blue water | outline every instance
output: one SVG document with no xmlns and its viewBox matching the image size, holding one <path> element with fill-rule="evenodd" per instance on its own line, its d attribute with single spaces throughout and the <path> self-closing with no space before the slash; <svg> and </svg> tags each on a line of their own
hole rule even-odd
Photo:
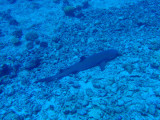
<svg viewBox="0 0 160 120">
<path fill-rule="evenodd" d="M 160 120 L 160 0 L 135 0 L 131 1 L 127 0 L 111 0 L 113 1 L 105 0 L 53 0 L 0 0 L 0 120 Z M 55 81 L 48 82 L 35 83 L 36 80 L 52 76 L 72 65 L 78 62 L 83 58 L 106 50 L 115 49 L 122 55 L 106 63 L 105 70 L 102 71 L 98 66 L 76 73 L 67 75 L 62 78 Z"/>
</svg>

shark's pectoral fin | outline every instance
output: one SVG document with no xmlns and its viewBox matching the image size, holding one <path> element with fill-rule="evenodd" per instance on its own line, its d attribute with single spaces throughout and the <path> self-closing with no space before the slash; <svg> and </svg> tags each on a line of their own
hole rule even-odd
<svg viewBox="0 0 160 120">
<path fill-rule="evenodd" d="M 107 62 L 103 62 L 99 65 L 102 72 L 103 70 L 104 72 L 105 68 Z"/>
<path fill-rule="evenodd" d="M 64 69 L 60 69 L 59 71 L 60 73 L 64 72 Z"/>
<path fill-rule="evenodd" d="M 72 74 L 76 74 L 80 72 L 78 71 L 73 71 Z"/>
</svg>

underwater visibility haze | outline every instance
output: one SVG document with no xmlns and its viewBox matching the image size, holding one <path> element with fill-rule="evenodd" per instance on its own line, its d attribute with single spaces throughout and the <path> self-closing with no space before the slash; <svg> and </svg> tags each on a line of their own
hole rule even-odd
<svg viewBox="0 0 160 120">
<path fill-rule="evenodd" d="M 160 0 L 0 0 L 0 120 L 160 120 Z"/>
</svg>

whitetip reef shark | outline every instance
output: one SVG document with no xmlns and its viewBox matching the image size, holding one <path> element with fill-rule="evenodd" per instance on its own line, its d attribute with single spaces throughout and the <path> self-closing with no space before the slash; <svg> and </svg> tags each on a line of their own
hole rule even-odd
<svg viewBox="0 0 160 120">
<path fill-rule="evenodd" d="M 49 82 L 57 80 L 62 78 L 71 74 L 75 74 L 81 71 L 83 71 L 96 66 L 100 66 L 101 70 L 103 71 L 105 68 L 106 63 L 112 60 L 121 55 L 116 49 L 108 49 L 110 50 L 103 51 L 99 53 L 94 54 L 88 57 L 86 57 L 82 56 L 79 62 L 74 64 L 66 69 L 60 71 L 60 72 L 53 76 L 45 78 L 35 81 L 35 83 L 42 82 Z"/>
</svg>

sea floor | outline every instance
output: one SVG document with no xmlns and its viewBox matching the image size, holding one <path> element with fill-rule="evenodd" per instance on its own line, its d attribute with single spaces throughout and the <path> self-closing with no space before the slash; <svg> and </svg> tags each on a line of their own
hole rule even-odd
<svg viewBox="0 0 160 120">
<path fill-rule="evenodd" d="M 160 11 L 160 1 L 154 0 L 121 1 L 97 0 L 86 0 L 84 1 L 76 0 L 3 0 L 0 3 L 0 120 L 160 120 Z M 50 82 L 35 83 L 36 80 L 55 75 L 57 73 L 79 61 L 82 56 L 87 56 L 112 48 L 118 50 L 122 55 L 107 63 L 104 72 L 97 66 L 78 73 L 69 75 L 58 80 Z"/>
</svg>

